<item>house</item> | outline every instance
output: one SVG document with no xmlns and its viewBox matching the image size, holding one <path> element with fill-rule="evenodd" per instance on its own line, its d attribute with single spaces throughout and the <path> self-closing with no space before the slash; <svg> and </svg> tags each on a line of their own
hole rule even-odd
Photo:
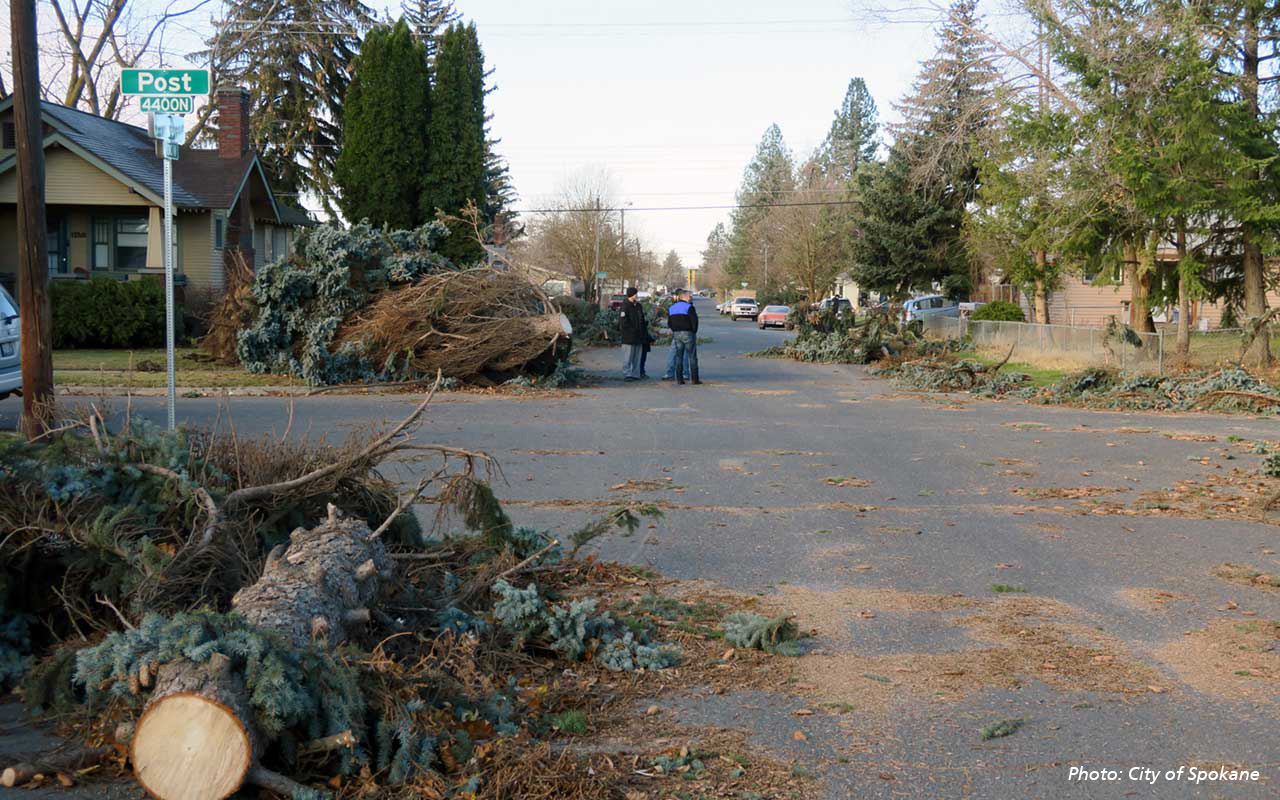
<svg viewBox="0 0 1280 800">
<path fill-rule="evenodd" d="M 163 275 L 163 164 L 146 129 L 42 101 L 48 230 L 49 274 L 54 281 L 106 276 L 124 280 Z M 247 90 L 231 87 L 216 92 L 217 148 L 209 149 L 182 148 L 173 169 L 175 279 L 189 289 L 222 290 L 225 260 L 240 254 L 255 266 L 289 253 L 297 227 L 314 224 L 305 213 L 280 201 L 273 191 L 262 163 L 249 140 L 249 104 Z M 13 99 L 11 95 L 0 102 L 0 283 L 13 290 L 17 272 L 16 161 Z"/>
<path fill-rule="evenodd" d="M 1122 269 L 1116 268 L 1106 275 L 1099 273 L 1082 275 L 1074 272 L 1064 274 L 1055 290 L 1050 293 L 1048 308 L 1049 321 L 1054 324 L 1082 327 L 1103 327 L 1113 316 L 1122 321 L 1127 321 L 1133 291 Z M 1219 328 L 1226 310 L 1225 303 L 1205 300 L 1192 300 L 1190 321 L 1194 328 L 1206 330 Z M 1155 256 L 1164 273 L 1169 273 L 1176 269 L 1177 253 L 1170 248 L 1161 248 Z M 1151 313 L 1156 324 L 1175 323 L 1177 306 L 1176 300 L 1167 307 L 1155 308 Z M 1035 321 L 1030 296 L 1023 292 L 1014 300 L 1022 306 L 1028 321 Z M 1280 291 L 1273 289 L 1266 294 L 1268 307 L 1280 306 Z"/>
</svg>

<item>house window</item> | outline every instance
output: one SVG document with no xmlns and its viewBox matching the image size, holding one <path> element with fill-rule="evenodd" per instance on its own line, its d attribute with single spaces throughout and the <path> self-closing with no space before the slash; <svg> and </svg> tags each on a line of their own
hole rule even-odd
<svg viewBox="0 0 1280 800">
<path fill-rule="evenodd" d="M 214 247 L 217 249 L 223 249 L 225 246 L 225 220 L 222 216 L 214 214 Z"/>
<path fill-rule="evenodd" d="M 112 222 L 107 218 L 95 217 L 92 222 L 92 269 L 97 270 L 106 270 L 111 268 Z"/>
<path fill-rule="evenodd" d="M 0 144 L 3 148 L 11 150 L 16 149 L 16 131 L 14 122 L 4 122 L 2 126 L 2 141 Z"/>
<path fill-rule="evenodd" d="M 115 270 L 134 270 L 146 268 L 148 229 L 148 219 L 144 217 L 120 217 L 115 220 L 115 243 L 113 265 Z"/>
<path fill-rule="evenodd" d="M 283 258 L 287 255 L 288 247 L 287 241 L 288 229 L 283 227 L 275 227 L 271 229 L 272 245 L 272 254 L 273 260 L 278 260 Z"/>
</svg>

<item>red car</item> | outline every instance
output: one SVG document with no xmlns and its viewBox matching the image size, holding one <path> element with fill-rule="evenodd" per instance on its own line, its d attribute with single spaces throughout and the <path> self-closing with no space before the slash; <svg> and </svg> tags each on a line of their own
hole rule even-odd
<svg viewBox="0 0 1280 800">
<path fill-rule="evenodd" d="M 763 308 L 759 313 L 757 317 L 757 326 L 762 330 L 769 326 L 777 327 L 788 328 L 787 319 L 790 313 L 789 306 L 771 305 Z"/>
</svg>

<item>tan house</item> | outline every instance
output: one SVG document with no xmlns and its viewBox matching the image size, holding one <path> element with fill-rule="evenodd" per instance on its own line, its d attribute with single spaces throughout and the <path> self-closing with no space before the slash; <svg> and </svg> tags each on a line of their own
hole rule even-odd
<svg viewBox="0 0 1280 800">
<path fill-rule="evenodd" d="M 49 273 L 54 280 L 108 276 L 123 280 L 163 275 L 163 163 L 145 129 L 44 101 L 42 105 L 48 229 Z M 224 261 L 238 251 L 256 266 L 290 252 L 296 227 L 313 223 L 305 213 L 282 203 L 274 194 L 257 153 L 250 147 L 247 91 L 231 87 L 216 94 L 218 128 L 216 149 L 182 148 L 173 169 L 175 271 L 179 286 L 219 291 L 224 285 Z M 17 267 L 15 131 L 11 96 L 0 101 L 0 283 L 13 290 Z"/>
</svg>

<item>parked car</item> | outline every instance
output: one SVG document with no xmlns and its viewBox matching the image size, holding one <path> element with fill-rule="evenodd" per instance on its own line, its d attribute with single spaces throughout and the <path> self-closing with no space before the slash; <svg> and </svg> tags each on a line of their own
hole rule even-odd
<svg viewBox="0 0 1280 800">
<path fill-rule="evenodd" d="M 0 400 L 12 394 L 21 392 L 20 324 L 17 304 L 9 293 L 0 286 Z"/>
<path fill-rule="evenodd" d="M 614 311 L 619 311 L 621 310 L 626 299 L 625 294 L 615 294 L 611 296 L 609 304 L 609 310 Z"/>
<path fill-rule="evenodd" d="M 778 305 L 770 305 L 763 308 L 759 313 L 757 317 L 757 326 L 762 330 L 768 327 L 779 327 L 788 328 L 787 320 L 791 310 L 788 306 Z"/>
<path fill-rule="evenodd" d="M 755 298 L 745 297 L 737 297 L 732 303 L 730 309 L 730 316 L 733 321 L 743 318 L 749 318 L 753 320 L 757 318 L 759 311 L 759 307 Z"/>
<path fill-rule="evenodd" d="M 941 295 L 929 295 L 908 300 L 903 303 L 903 317 L 906 322 L 931 316 L 960 317 L 960 308 L 958 304 Z"/>
<path fill-rule="evenodd" d="M 841 315 L 854 313 L 852 302 L 848 299 L 843 297 L 834 297 L 825 299 L 818 304 L 820 310 L 825 311 L 834 309 L 836 313 Z"/>
</svg>

